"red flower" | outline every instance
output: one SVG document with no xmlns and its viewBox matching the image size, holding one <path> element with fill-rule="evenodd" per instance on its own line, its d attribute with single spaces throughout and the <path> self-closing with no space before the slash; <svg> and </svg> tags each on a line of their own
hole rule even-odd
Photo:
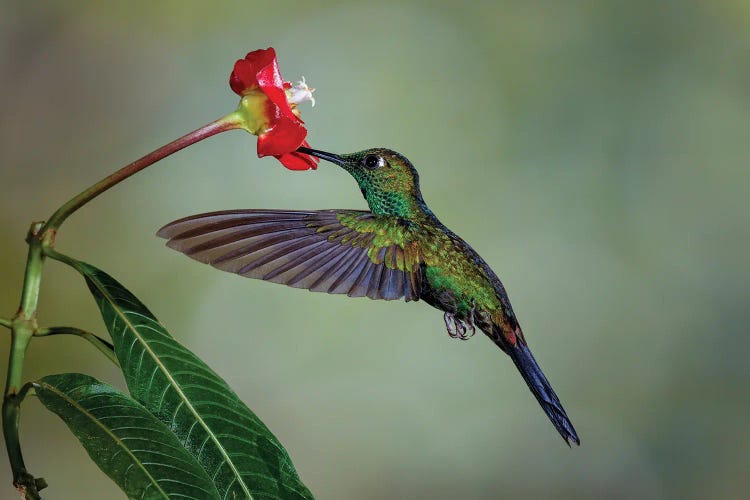
<svg viewBox="0 0 750 500">
<path fill-rule="evenodd" d="M 307 132 L 296 108 L 299 103 L 309 99 L 314 103 L 312 93 L 303 80 L 294 86 L 283 80 L 280 74 L 274 48 L 249 52 L 244 59 L 237 60 L 229 80 L 231 89 L 242 97 L 240 108 L 246 123 L 244 128 L 258 136 L 257 152 L 259 157 L 274 156 L 286 167 L 293 170 L 316 169 L 319 159 L 295 151 L 299 146 L 309 146 L 305 140 Z"/>
</svg>

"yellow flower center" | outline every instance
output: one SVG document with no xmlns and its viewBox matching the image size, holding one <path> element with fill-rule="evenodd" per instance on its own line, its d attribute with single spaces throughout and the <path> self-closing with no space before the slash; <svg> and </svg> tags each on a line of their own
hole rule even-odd
<svg viewBox="0 0 750 500">
<path fill-rule="evenodd" d="M 242 128 L 255 135 L 260 135 L 264 133 L 268 130 L 270 123 L 269 117 L 267 113 L 269 98 L 259 89 L 255 89 L 248 92 L 241 98 L 237 113 L 242 118 Z"/>
</svg>

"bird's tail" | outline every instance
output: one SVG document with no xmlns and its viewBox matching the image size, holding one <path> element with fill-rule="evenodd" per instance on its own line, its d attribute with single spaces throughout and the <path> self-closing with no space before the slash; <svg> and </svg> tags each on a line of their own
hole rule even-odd
<svg viewBox="0 0 750 500">
<path fill-rule="evenodd" d="M 517 343 L 504 349 L 510 356 L 532 392 L 547 415 L 557 430 L 569 446 L 571 441 L 580 446 L 580 440 L 561 403 L 527 346 L 520 339 Z"/>
</svg>

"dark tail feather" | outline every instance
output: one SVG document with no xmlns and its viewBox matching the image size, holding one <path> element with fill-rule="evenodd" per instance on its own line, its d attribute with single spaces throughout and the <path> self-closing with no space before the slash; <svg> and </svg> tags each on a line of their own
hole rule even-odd
<svg viewBox="0 0 750 500">
<path fill-rule="evenodd" d="M 580 446 L 580 440 L 561 403 L 526 345 L 519 340 L 516 346 L 511 346 L 506 350 L 512 359 L 532 392 L 555 427 L 569 446 L 571 441 Z"/>
</svg>

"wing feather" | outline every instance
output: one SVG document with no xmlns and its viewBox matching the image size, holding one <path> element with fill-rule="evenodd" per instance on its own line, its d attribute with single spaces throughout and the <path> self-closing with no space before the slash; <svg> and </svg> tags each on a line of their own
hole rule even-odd
<svg viewBox="0 0 750 500">
<path fill-rule="evenodd" d="M 405 249 L 402 242 L 387 241 L 375 249 L 375 233 L 382 221 L 369 212 L 333 210 L 315 211 L 259 210 L 231 210 L 196 215 L 175 221 L 163 227 L 157 234 L 168 240 L 167 246 L 183 253 L 194 259 L 225 271 L 248 277 L 331 294 L 346 294 L 353 297 L 367 296 L 373 299 L 392 300 L 404 298 L 408 301 L 419 299 L 420 267 L 411 265 L 412 261 L 417 262 L 413 246 Z"/>
<path fill-rule="evenodd" d="M 335 264 L 322 275 L 316 282 L 311 285 L 309 289 L 313 291 L 325 292 L 329 292 L 329 293 L 337 279 L 343 275 L 347 270 L 353 261 L 356 259 L 360 252 L 356 249 L 350 247 L 345 250 L 333 264 Z"/>
<path fill-rule="evenodd" d="M 369 281 L 375 268 L 371 263 L 368 256 L 365 255 L 362 265 L 347 295 L 351 297 L 362 297 L 367 295 Z"/>
</svg>

